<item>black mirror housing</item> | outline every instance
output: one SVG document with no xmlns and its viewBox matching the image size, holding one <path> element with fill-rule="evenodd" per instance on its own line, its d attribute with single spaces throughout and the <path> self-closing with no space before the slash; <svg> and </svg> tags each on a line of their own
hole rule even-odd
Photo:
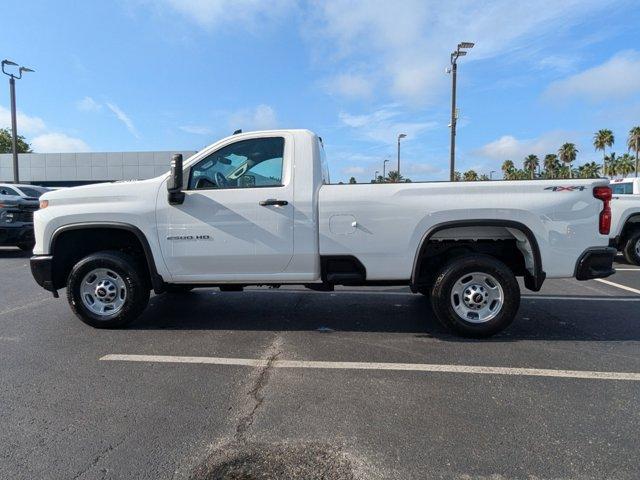
<svg viewBox="0 0 640 480">
<path fill-rule="evenodd" d="M 172 158 L 170 175 L 167 182 L 168 200 L 169 204 L 173 205 L 182 204 L 184 201 L 185 195 L 182 190 L 183 184 L 183 158 L 181 154 L 174 154 Z"/>
</svg>

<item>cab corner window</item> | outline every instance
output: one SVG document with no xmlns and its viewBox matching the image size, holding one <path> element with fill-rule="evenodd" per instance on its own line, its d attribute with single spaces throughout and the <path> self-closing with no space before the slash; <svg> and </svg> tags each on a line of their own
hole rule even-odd
<svg viewBox="0 0 640 480">
<path fill-rule="evenodd" d="M 631 183 L 617 183 L 619 184 L 615 184 L 611 185 L 612 189 L 612 193 L 615 195 L 624 194 L 633 194 L 633 184 Z"/>
<path fill-rule="evenodd" d="M 260 138 L 239 141 L 224 147 L 203 159 L 190 169 L 189 184 L 189 190 L 271 187 L 282 186 L 284 143 L 284 138 L 280 137 Z"/>
</svg>

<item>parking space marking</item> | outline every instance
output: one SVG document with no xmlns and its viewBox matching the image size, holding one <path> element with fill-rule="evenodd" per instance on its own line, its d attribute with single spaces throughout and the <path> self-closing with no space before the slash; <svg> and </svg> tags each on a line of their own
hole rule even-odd
<svg viewBox="0 0 640 480">
<path fill-rule="evenodd" d="M 595 281 L 615 287 L 628 291 L 638 294 L 640 294 L 640 290 L 620 284 L 608 280 L 602 279 L 595 279 Z"/>
<path fill-rule="evenodd" d="M 566 370 L 548 369 L 454 365 L 398 363 L 355 362 L 316 361 L 294 360 L 274 360 L 270 365 L 274 368 L 362 370 L 408 371 L 439 373 L 478 374 L 541 377 L 550 377 L 580 379 L 609 380 L 640 381 L 640 373 Z M 150 355 L 109 354 L 99 358 L 103 361 L 112 361 L 160 363 L 201 364 L 264 367 L 268 365 L 268 360 L 260 359 L 185 356 Z"/>
</svg>

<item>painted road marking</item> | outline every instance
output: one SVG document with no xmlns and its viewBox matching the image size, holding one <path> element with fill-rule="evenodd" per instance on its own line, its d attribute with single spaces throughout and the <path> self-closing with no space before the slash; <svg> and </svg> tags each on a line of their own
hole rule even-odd
<svg viewBox="0 0 640 480">
<path fill-rule="evenodd" d="M 638 294 L 640 294 L 640 290 L 620 284 L 608 280 L 602 279 L 595 279 L 595 281 L 615 287 L 628 291 Z"/>
<path fill-rule="evenodd" d="M 429 364 L 360 362 L 309 361 L 301 360 L 272 360 L 270 365 L 274 368 L 323 369 L 354 370 L 376 370 L 476 374 L 565 378 L 580 379 L 611 380 L 640 381 L 640 373 L 566 370 L 477 366 Z M 181 356 L 110 354 L 99 358 L 103 361 L 114 361 L 160 363 L 174 363 L 227 365 L 257 367 L 265 367 L 270 361 L 263 359 Z"/>
<path fill-rule="evenodd" d="M 420 295 L 409 292 L 399 292 L 377 291 L 373 290 L 369 291 L 356 291 L 340 290 L 332 292 L 319 292 L 308 290 L 285 289 L 253 290 L 247 289 L 244 293 L 271 293 L 292 294 L 297 293 L 301 294 L 320 295 L 361 295 L 396 296 L 407 296 L 420 298 Z M 564 300 L 587 301 L 624 302 L 639 302 L 640 298 L 630 297 L 616 297 L 603 295 L 599 297 L 595 297 L 575 295 L 563 295 L 559 296 L 549 295 L 522 295 L 521 298 L 528 300 Z"/>
</svg>

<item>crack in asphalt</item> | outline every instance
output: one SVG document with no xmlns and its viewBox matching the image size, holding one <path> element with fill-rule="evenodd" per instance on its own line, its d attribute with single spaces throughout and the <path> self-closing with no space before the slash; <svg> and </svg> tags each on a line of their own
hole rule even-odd
<svg viewBox="0 0 640 480">
<path fill-rule="evenodd" d="M 235 437 L 235 441 L 239 443 L 246 443 L 246 433 L 253 423 L 256 415 L 258 411 L 264 402 L 265 398 L 263 394 L 263 389 L 267 386 L 274 363 L 282 352 L 279 350 L 281 342 L 281 338 L 277 336 L 266 351 L 266 362 L 265 366 L 261 367 L 257 375 L 252 388 L 248 393 L 252 400 L 252 405 L 249 410 L 245 415 L 241 416 L 236 427 Z"/>
<path fill-rule="evenodd" d="M 119 441 L 119 442 L 115 444 L 111 444 L 103 450 L 82 470 L 72 477 L 72 480 L 76 480 L 82 476 L 93 468 L 98 464 L 101 459 L 120 446 L 124 441 L 124 439 Z"/>
</svg>

